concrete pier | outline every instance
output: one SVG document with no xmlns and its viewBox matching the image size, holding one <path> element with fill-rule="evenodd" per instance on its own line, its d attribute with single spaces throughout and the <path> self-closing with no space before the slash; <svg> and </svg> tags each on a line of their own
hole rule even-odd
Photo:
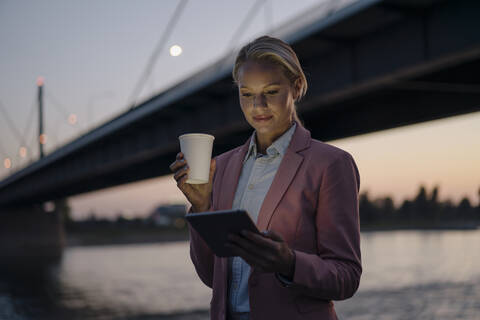
<svg viewBox="0 0 480 320">
<path fill-rule="evenodd" d="M 0 267 L 5 267 L 24 268 L 35 267 L 57 261 L 61 258 L 65 242 L 65 233 L 63 223 L 63 218 L 68 207 L 65 200 L 60 200 L 55 202 L 50 211 L 45 210 L 43 205 L 32 205 L 21 207 L 4 209 L 0 207 Z"/>
</svg>

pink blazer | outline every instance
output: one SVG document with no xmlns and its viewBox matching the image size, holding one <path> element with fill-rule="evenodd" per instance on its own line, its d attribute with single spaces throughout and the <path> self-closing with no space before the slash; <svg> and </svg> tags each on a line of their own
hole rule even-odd
<svg viewBox="0 0 480 320">
<path fill-rule="evenodd" d="M 252 267 L 248 283 L 250 304 L 250 319 L 337 319 L 332 300 L 343 300 L 353 296 L 359 285 L 362 270 L 361 262 L 358 200 L 359 182 L 359 172 L 351 155 L 340 149 L 311 138 L 310 132 L 298 124 L 295 132 L 261 208 L 257 224 L 259 230 L 273 230 L 282 235 L 285 240 L 296 255 L 295 270 L 292 287 L 284 287 L 273 273 L 263 273 Z M 226 319 L 228 298 L 227 277 L 227 259 L 215 256 L 196 232 L 190 227 L 190 256 L 200 278 L 205 284 L 213 289 L 210 314 L 212 320 Z M 231 209 L 242 166 L 242 162 L 246 154 L 249 140 L 243 145 L 216 157 L 217 165 L 213 180 L 212 203 L 210 210 L 220 210 Z"/>
</svg>

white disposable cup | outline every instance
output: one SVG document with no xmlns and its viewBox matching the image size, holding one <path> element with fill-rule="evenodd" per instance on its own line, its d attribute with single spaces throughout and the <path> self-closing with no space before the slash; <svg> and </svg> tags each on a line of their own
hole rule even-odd
<svg viewBox="0 0 480 320">
<path fill-rule="evenodd" d="M 190 134 L 186 134 L 179 136 L 181 152 L 183 153 L 189 167 L 190 168 L 186 182 L 190 184 L 204 184 L 209 182 L 210 165 L 212 152 L 214 136 L 206 134 L 196 133 L 192 133 Z"/>
</svg>

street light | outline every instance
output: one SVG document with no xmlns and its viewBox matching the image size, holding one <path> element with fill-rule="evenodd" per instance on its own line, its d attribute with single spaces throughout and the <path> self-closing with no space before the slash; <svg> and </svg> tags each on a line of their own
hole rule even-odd
<svg viewBox="0 0 480 320">
<path fill-rule="evenodd" d="M 70 114 L 68 120 L 68 121 L 71 125 L 75 125 L 77 122 L 78 121 L 77 116 L 76 114 Z"/>
<path fill-rule="evenodd" d="M 47 135 L 44 133 L 39 136 L 39 140 L 40 144 L 45 145 L 47 141 Z"/>
<path fill-rule="evenodd" d="M 4 161 L 4 166 L 6 169 L 10 169 L 12 164 L 10 158 L 5 158 Z"/>
<path fill-rule="evenodd" d="M 27 154 L 27 148 L 22 146 L 21 148 L 20 146 L 19 153 L 21 157 L 21 158 L 25 158 Z"/>
</svg>

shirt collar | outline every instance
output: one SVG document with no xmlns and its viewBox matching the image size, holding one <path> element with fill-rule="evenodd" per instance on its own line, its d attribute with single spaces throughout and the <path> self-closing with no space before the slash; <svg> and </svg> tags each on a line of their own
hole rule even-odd
<svg viewBox="0 0 480 320">
<path fill-rule="evenodd" d="M 287 149 L 296 127 L 296 122 L 294 122 L 292 126 L 283 134 L 272 143 L 266 150 L 267 156 L 272 157 L 280 155 L 283 156 Z M 248 158 L 252 156 L 256 159 L 258 155 L 257 152 L 256 138 L 255 140 L 256 135 L 256 131 L 254 131 L 251 137 L 247 153 L 245 157 L 244 162 L 248 160 Z"/>
</svg>

